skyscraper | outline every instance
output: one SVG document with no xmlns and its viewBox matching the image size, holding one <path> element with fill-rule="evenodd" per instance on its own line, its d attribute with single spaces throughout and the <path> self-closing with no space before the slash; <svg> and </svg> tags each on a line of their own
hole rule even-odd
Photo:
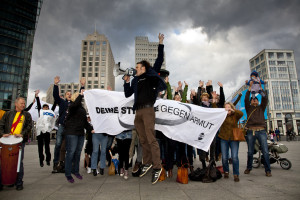
<svg viewBox="0 0 300 200">
<path fill-rule="evenodd" d="M 108 39 L 103 34 L 99 34 L 96 30 L 93 34 L 89 34 L 82 42 L 81 49 L 80 66 L 80 70 L 79 79 L 85 76 L 86 80 L 86 89 L 106 89 L 109 85 L 114 91 L 115 87 L 115 78 L 113 75 L 113 70 L 115 63 L 112 51 Z"/>
<path fill-rule="evenodd" d="M 0 109 L 8 110 L 14 108 L 14 104 L 13 101 L 19 96 L 27 98 L 32 52 L 35 31 L 43 0 L 17 0 L 13 1 L 9 0 L 1 0 L 0 13 Z"/>
<path fill-rule="evenodd" d="M 267 109 L 268 120 L 267 121 L 268 130 L 278 128 L 280 132 L 285 134 L 287 130 L 291 129 L 297 133 L 300 133 L 300 106 L 299 85 L 297 77 L 296 66 L 293 50 L 271 49 L 265 49 L 260 52 L 249 60 L 250 68 L 251 72 L 255 70 L 257 71 L 261 79 L 268 82 L 265 85 L 265 89 L 268 93 L 269 103 Z M 233 95 L 234 97 L 243 90 L 242 88 Z"/>
<path fill-rule="evenodd" d="M 137 36 L 135 39 L 135 63 L 140 62 L 138 61 L 147 60 L 149 63 L 150 61 L 151 66 L 153 66 L 157 57 L 158 51 L 158 46 L 159 42 L 149 42 L 148 37 L 142 36 Z M 166 65 L 165 54 L 164 55 L 164 61 L 161 69 L 166 69 Z"/>
</svg>

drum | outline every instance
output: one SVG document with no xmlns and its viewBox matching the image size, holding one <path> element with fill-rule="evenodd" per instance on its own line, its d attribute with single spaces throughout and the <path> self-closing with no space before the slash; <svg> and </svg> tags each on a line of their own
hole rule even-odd
<svg viewBox="0 0 300 200">
<path fill-rule="evenodd" d="M 10 185 L 15 184 L 17 178 L 17 174 L 19 158 L 19 152 L 20 152 L 22 148 L 22 144 L 21 143 L 23 139 L 20 137 L 18 138 L 12 135 L 8 136 L 10 137 L 4 137 L 0 138 L 0 146 L 1 150 L 0 157 L 2 181 L 2 185 Z"/>
</svg>

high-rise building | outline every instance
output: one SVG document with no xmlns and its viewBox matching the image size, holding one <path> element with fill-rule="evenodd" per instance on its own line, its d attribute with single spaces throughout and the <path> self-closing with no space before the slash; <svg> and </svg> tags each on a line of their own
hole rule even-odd
<svg viewBox="0 0 300 200">
<path fill-rule="evenodd" d="M 267 116 L 268 114 L 267 124 L 268 130 L 278 128 L 282 134 L 286 134 L 287 130 L 291 129 L 299 134 L 300 132 L 300 106 L 299 85 L 297 77 L 296 66 L 293 50 L 269 49 L 265 49 L 260 52 L 255 56 L 249 60 L 250 66 L 250 71 L 257 71 L 261 79 L 268 82 L 265 85 L 265 89 L 268 95 L 269 101 L 267 109 Z M 234 98 L 238 93 L 239 91 L 232 95 Z"/>
<path fill-rule="evenodd" d="M 89 34 L 82 42 L 81 49 L 80 66 L 80 70 L 79 79 L 85 76 L 86 80 L 86 89 L 106 89 L 109 85 L 114 91 L 115 87 L 115 78 L 113 75 L 113 70 L 115 63 L 113 55 L 110 44 L 107 38 L 103 34 L 99 34 L 96 30 L 93 34 Z"/>
<path fill-rule="evenodd" d="M 42 0 L 1 0 L 0 13 L 0 109 L 9 110 L 14 108 L 14 100 L 20 96 L 27 99 L 28 87 L 30 72 L 32 50 L 35 32 L 42 3 Z"/>
<path fill-rule="evenodd" d="M 158 52 L 158 48 L 159 42 L 149 42 L 148 37 L 142 36 L 137 36 L 135 39 L 135 63 L 140 62 L 138 61 L 146 60 L 153 66 L 157 57 Z M 164 61 L 161 69 L 166 69 L 166 64 L 165 53 L 164 55 Z"/>
<path fill-rule="evenodd" d="M 73 94 L 77 92 L 79 92 L 80 88 L 80 84 L 78 83 L 60 83 L 58 84 L 59 90 L 59 94 L 63 96 L 64 98 L 65 93 L 69 91 Z M 51 84 L 47 91 L 46 97 L 45 100 L 48 103 L 52 104 L 54 103 L 53 90 L 53 84 Z"/>
</svg>

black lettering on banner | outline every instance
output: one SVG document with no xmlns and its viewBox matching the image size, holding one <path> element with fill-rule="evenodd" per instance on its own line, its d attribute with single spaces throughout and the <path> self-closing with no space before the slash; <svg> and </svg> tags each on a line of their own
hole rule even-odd
<svg viewBox="0 0 300 200">
<path fill-rule="evenodd" d="M 121 110 L 121 114 L 125 114 L 126 112 L 126 107 L 122 107 Z"/>
<path fill-rule="evenodd" d="M 168 111 L 167 110 L 167 106 L 163 105 L 161 107 L 161 111 L 164 112 Z"/>
<path fill-rule="evenodd" d="M 96 107 L 96 111 L 99 115 L 100 111 L 100 108 L 98 107 Z"/>
</svg>

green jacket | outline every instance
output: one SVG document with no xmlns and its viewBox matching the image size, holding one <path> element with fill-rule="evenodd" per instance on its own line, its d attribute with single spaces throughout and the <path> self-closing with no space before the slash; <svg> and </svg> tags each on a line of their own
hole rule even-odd
<svg viewBox="0 0 300 200">
<path fill-rule="evenodd" d="M 182 99 L 183 104 L 184 103 L 186 103 L 187 98 L 188 86 L 186 85 L 183 92 L 181 91 L 179 91 Z M 167 99 L 172 100 L 173 100 L 171 87 L 168 81 L 167 86 Z"/>
<path fill-rule="evenodd" d="M 0 121 L 0 136 L 1 138 L 3 134 L 10 134 L 12 123 L 13 125 L 13 121 L 17 112 L 16 110 L 12 110 L 14 111 L 9 111 L 5 113 Z M 21 113 L 24 117 L 24 121 L 21 134 L 23 135 L 23 143 L 27 141 L 28 140 L 28 136 L 31 134 L 32 126 L 32 119 L 30 113 L 26 111 L 22 111 L 22 113 Z"/>
</svg>

